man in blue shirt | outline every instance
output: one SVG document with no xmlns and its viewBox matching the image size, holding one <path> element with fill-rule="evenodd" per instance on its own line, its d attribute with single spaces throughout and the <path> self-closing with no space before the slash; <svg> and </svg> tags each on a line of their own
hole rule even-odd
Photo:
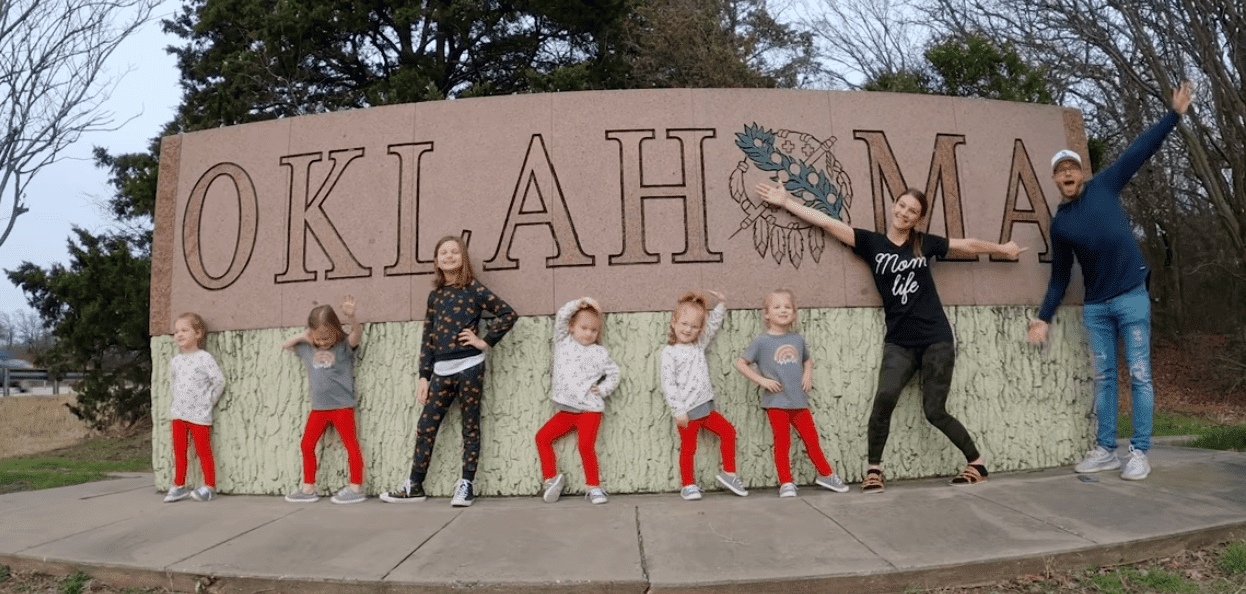
<svg viewBox="0 0 1246 594">
<path fill-rule="evenodd" d="M 1192 84 L 1186 80 L 1172 95 L 1172 112 L 1143 134 L 1113 164 L 1087 180 L 1078 154 L 1069 150 L 1058 151 L 1052 158 L 1053 178 L 1063 198 L 1051 223 L 1053 256 L 1051 278 L 1038 318 L 1029 321 L 1029 342 L 1045 342 L 1050 321 L 1068 286 L 1074 257 L 1081 266 L 1085 285 L 1084 320 L 1089 333 L 1096 388 L 1095 403 L 1098 419 L 1096 445 L 1074 469 L 1081 474 L 1121 468 L 1116 450 L 1117 394 L 1117 340 L 1123 337 L 1131 381 L 1133 432 L 1130 442 L 1130 457 L 1120 475 L 1125 480 L 1143 480 L 1151 470 L 1145 452 L 1149 451 L 1154 403 L 1150 350 L 1150 300 L 1147 288 L 1149 270 L 1136 241 L 1133 230 L 1120 201 L 1120 191 L 1162 143 L 1191 102 Z"/>
</svg>

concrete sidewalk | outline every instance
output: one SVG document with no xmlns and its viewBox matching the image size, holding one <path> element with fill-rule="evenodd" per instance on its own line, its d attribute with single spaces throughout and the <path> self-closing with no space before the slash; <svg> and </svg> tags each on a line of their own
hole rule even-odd
<svg viewBox="0 0 1246 594">
<path fill-rule="evenodd" d="M 984 485 L 952 488 L 943 480 L 895 482 L 881 494 L 837 494 L 807 485 L 795 499 L 778 499 L 774 488 L 754 490 L 747 499 L 716 492 L 697 502 L 684 502 L 676 494 L 616 496 L 600 507 L 572 495 L 553 505 L 536 498 L 481 498 L 470 508 L 452 508 L 446 498 L 405 505 L 385 504 L 374 498 L 357 505 L 291 504 L 279 497 L 224 496 L 214 502 L 164 504 L 149 475 L 139 474 L 81 486 L 0 496 L 0 564 L 59 574 L 81 569 L 112 584 L 166 587 L 182 592 L 445 592 L 466 589 L 505 592 L 899 592 L 907 588 L 986 583 L 1032 573 L 1143 560 L 1210 543 L 1246 537 L 1246 455 L 1158 445 L 1151 452 L 1152 475 L 1143 482 L 1126 482 L 1113 471 L 1093 475 L 1097 482 L 1082 482 L 1069 468 L 991 476 Z"/>
</svg>

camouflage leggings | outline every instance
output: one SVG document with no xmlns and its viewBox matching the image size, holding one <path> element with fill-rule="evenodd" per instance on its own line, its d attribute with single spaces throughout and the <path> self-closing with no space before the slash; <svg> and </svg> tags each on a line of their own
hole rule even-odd
<svg viewBox="0 0 1246 594">
<path fill-rule="evenodd" d="M 414 482 L 424 482 L 440 424 L 456 396 L 460 398 L 463 443 L 462 466 L 462 478 L 474 481 L 480 450 L 480 415 L 485 365 L 483 363 L 449 376 L 432 375 L 430 379 L 428 400 L 417 423 L 416 442 L 410 479 Z"/>
</svg>

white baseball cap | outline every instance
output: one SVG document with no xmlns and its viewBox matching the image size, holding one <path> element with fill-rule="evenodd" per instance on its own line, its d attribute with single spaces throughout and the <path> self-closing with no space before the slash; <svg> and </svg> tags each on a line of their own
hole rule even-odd
<svg viewBox="0 0 1246 594">
<path fill-rule="evenodd" d="M 1052 157 L 1051 164 L 1053 171 L 1060 162 L 1064 160 L 1072 160 L 1080 166 L 1082 162 L 1080 155 L 1072 150 L 1065 149 L 1058 152 Z"/>
</svg>

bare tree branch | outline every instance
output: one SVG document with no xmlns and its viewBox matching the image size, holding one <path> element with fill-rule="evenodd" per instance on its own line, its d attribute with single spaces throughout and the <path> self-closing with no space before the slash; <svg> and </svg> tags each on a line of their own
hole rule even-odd
<svg viewBox="0 0 1246 594">
<path fill-rule="evenodd" d="M 7 240 L 19 216 L 29 211 L 25 189 L 39 170 L 60 159 L 63 151 L 87 132 L 116 130 L 112 114 L 102 107 L 117 83 L 104 66 L 121 42 L 148 21 L 159 0 L 0 0 L 0 96 L 5 99 L 0 105 L 0 206 L 11 201 L 0 244 Z"/>
</svg>

